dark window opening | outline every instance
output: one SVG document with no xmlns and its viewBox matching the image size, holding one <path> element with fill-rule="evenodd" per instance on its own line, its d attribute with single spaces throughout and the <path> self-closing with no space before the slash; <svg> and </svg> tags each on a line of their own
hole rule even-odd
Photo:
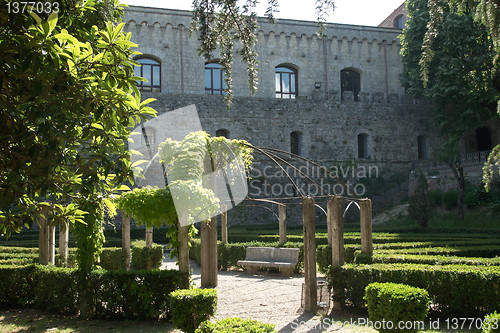
<svg viewBox="0 0 500 333">
<path fill-rule="evenodd" d="M 293 154 L 297 155 L 301 155 L 302 151 L 302 133 L 295 131 L 290 134 L 290 152 Z"/>
<path fill-rule="evenodd" d="M 358 102 L 358 95 L 360 91 L 360 74 L 357 72 L 351 69 L 343 69 L 341 72 L 341 99 L 344 100 L 344 92 L 347 91 L 352 91 L 354 96 L 354 100 Z"/>
<path fill-rule="evenodd" d="M 229 131 L 225 129 L 220 129 L 216 131 L 216 137 L 222 137 L 229 138 Z"/>
<path fill-rule="evenodd" d="M 476 129 L 477 151 L 488 151 L 492 149 L 492 146 L 491 133 L 486 127 L 482 127 Z"/>
<path fill-rule="evenodd" d="M 423 159 L 427 159 L 429 158 L 428 151 L 428 141 L 426 137 L 422 135 L 421 135 L 417 137 L 418 155 L 418 159 L 422 160 Z"/>
<path fill-rule="evenodd" d="M 364 133 L 358 135 L 358 158 L 363 159 L 369 158 L 368 157 L 368 135 Z"/>
</svg>

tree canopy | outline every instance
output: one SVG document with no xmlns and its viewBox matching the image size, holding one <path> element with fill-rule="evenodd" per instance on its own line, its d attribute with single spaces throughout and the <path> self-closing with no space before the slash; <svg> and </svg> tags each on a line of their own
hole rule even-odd
<svg viewBox="0 0 500 333">
<path fill-rule="evenodd" d="M 456 140 L 466 131 L 477 127 L 484 121 L 493 117 L 499 95 L 494 83 L 498 77 L 494 63 L 495 53 L 493 45 L 485 27 L 474 20 L 474 15 L 472 11 L 459 14 L 443 6 L 442 20 L 437 27 L 439 34 L 433 38 L 432 58 L 425 61 L 426 71 L 422 70 L 423 59 L 422 52 L 425 48 L 426 37 L 431 17 L 429 4 L 427 0 L 409 0 L 406 5 L 410 19 L 402 36 L 402 60 L 404 65 L 403 82 L 409 95 L 431 99 L 436 103 L 435 115 L 439 125 L 446 137 Z"/>
<path fill-rule="evenodd" d="M 500 92 L 500 74 L 499 70 L 500 52 L 500 0 L 429 0 L 428 11 L 429 9 L 429 19 L 426 28 L 420 58 L 421 74 L 424 85 L 430 80 L 431 64 L 436 56 L 435 48 L 440 46 L 436 40 L 441 34 L 442 30 L 442 24 L 450 11 L 455 14 L 461 16 L 468 16 L 473 18 L 475 22 L 480 23 L 486 31 L 486 37 L 493 48 L 493 55 L 490 74 L 493 79 L 493 86 L 497 93 L 497 113 L 500 115 L 500 100 L 498 96 Z M 500 167 L 500 144 L 493 149 L 489 157 L 488 161 L 485 165 L 483 179 L 485 183 L 485 187 L 488 189 L 493 178 L 494 172 L 494 166 Z M 468 37 L 464 33 L 463 37 Z"/>
<path fill-rule="evenodd" d="M 44 215 L 52 223 L 60 219 L 76 222 L 77 243 L 86 248 L 81 250 L 79 254 L 87 256 L 85 269 L 89 269 L 103 242 L 101 226 L 103 209 L 108 195 L 127 179 L 133 181 L 133 175 L 130 169 L 130 154 L 125 145 L 131 130 L 143 119 L 155 115 L 155 111 L 146 105 L 151 101 L 142 101 L 136 83 L 139 78 L 134 77 L 133 65 L 140 65 L 131 58 L 136 53 L 130 49 L 136 45 L 130 41 L 131 34 L 122 33 L 123 23 L 117 24 L 123 14 L 121 5 L 117 1 L 95 0 L 62 0 L 57 13 L 37 14 L 28 10 L 16 13 L 8 11 L 5 5 L 0 10 L 0 119 L 4 125 L 0 139 L 0 232 L 7 233 L 32 225 L 34 218 Z M 48 213 L 42 214 L 42 207 L 47 207 Z"/>
</svg>

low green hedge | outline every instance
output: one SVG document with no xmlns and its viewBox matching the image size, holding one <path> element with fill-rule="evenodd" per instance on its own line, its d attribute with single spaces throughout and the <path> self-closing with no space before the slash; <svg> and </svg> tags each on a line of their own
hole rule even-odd
<svg viewBox="0 0 500 333">
<path fill-rule="evenodd" d="M 131 264 L 134 269 L 143 269 L 160 268 L 163 258 L 163 246 L 158 244 L 153 243 L 152 248 L 146 248 L 146 242 L 142 240 L 138 240 L 131 243 L 131 251 L 132 253 Z"/>
<path fill-rule="evenodd" d="M 194 333 L 201 323 L 207 320 L 214 315 L 217 307 L 217 293 L 215 289 L 201 289 L 195 288 L 193 289 L 182 289 L 176 290 L 170 293 L 171 321 L 176 327 L 187 333 Z"/>
<path fill-rule="evenodd" d="M 412 325 L 414 327 L 407 327 L 403 324 L 410 323 L 424 322 L 429 310 L 429 293 L 424 289 L 412 287 L 404 284 L 388 283 L 380 283 L 376 282 L 368 285 L 365 290 L 364 300 L 366 300 L 370 321 L 379 323 L 383 322 L 387 323 L 386 327 L 379 329 L 380 332 L 416 332 L 419 328 Z"/>
<path fill-rule="evenodd" d="M 268 324 L 262 323 L 258 321 L 250 319 L 243 319 L 234 317 L 232 318 L 225 318 L 215 322 L 206 321 L 202 323 L 200 327 L 194 332 L 198 333 L 276 333 L 274 324 Z"/>
<path fill-rule="evenodd" d="M 492 258 L 468 257 L 433 255 L 421 255 L 398 253 L 390 254 L 392 253 L 385 254 L 375 253 L 372 258 L 372 263 L 408 263 L 438 265 L 477 265 L 496 266 L 500 266 L 500 257 Z M 356 260 L 358 255 L 356 252 Z M 355 260 L 358 264 L 359 262 Z"/>
<path fill-rule="evenodd" d="M 183 275 L 175 270 L 106 271 L 102 270 L 92 272 L 87 283 L 91 288 L 88 299 L 88 316 L 94 318 L 125 319 L 151 319 L 158 320 L 169 316 L 169 293 L 179 288 Z M 22 267 L 8 266 L 0 266 L 0 308 L 13 308 L 27 306 L 59 314 L 74 315 L 78 313 L 78 309 L 80 297 L 79 288 L 79 278 L 77 270 L 50 266 L 31 265 Z"/>
<path fill-rule="evenodd" d="M 401 283 L 425 289 L 429 292 L 432 303 L 443 315 L 451 315 L 455 317 L 475 317 L 500 309 L 500 267 L 496 266 L 441 265 L 395 264 L 383 264 L 361 265 L 347 264 L 342 267 L 331 267 L 327 275 L 329 286 L 334 290 L 334 299 L 340 301 L 344 300 L 355 307 L 360 308 L 364 307 L 363 297 L 366 286 L 374 282 L 386 282 Z"/>
</svg>

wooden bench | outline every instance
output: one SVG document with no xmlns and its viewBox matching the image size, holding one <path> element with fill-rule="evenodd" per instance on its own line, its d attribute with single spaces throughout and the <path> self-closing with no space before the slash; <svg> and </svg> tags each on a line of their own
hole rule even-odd
<svg viewBox="0 0 500 333">
<path fill-rule="evenodd" d="M 286 276 L 291 276 L 297 263 L 299 254 L 299 248 L 285 248 L 263 247 L 248 247 L 246 251 L 246 256 L 245 260 L 240 260 L 236 263 L 245 267 L 248 273 L 252 274 L 256 273 L 259 267 L 272 267 L 279 268 L 282 274 Z"/>
</svg>

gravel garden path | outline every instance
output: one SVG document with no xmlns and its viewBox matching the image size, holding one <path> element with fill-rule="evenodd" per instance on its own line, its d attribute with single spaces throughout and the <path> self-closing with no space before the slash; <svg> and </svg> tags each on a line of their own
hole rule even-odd
<svg viewBox="0 0 500 333">
<path fill-rule="evenodd" d="M 254 275 L 250 275 L 243 271 L 218 272 L 218 306 L 215 320 L 230 317 L 251 318 L 261 322 L 274 324 L 278 333 L 327 332 L 377 332 L 369 328 L 344 325 L 345 320 L 350 322 L 351 318 L 339 317 L 333 319 L 329 317 L 314 316 L 304 312 L 301 306 L 301 292 L 304 279 L 303 275 L 295 274 L 291 277 L 284 277 L 279 274 L 266 273 Z M 191 259 L 190 266 L 194 283 L 199 287 L 201 278 L 199 265 Z M 162 268 L 177 269 L 177 264 L 166 255 Z M 324 279 L 319 276 L 318 280 Z"/>
</svg>

